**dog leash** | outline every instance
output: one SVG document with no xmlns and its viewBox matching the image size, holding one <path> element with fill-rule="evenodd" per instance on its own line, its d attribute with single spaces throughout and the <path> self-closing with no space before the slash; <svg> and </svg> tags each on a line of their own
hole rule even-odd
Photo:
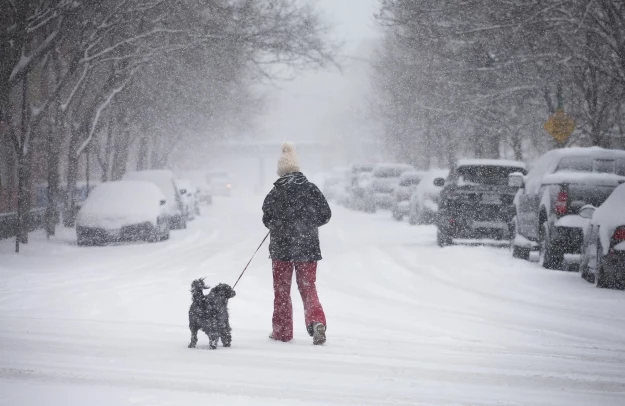
<svg viewBox="0 0 625 406">
<path fill-rule="evenodd" d="M 251 263 L 253 259 L 258 252 L 269 236 L 271 232 L 268 232 L 254 253 L 245 267 L 237 280 L 233 286 L 233 290 L 235 288 L 245 272 Z"/>
</svg>

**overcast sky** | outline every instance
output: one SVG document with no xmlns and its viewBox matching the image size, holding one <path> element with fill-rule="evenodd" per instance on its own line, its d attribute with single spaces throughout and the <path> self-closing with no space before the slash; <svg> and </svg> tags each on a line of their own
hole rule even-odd
<svg viewBox="0 0 625 406">
<path fill-rule="evenodd" d="M 360 124 L 353 122 L 353 111 L 359 108 L 368 90 L 367 64 L 363 62 L 343 59 L 343 74 L 337 70 L 305 72 L 292 81 L 279 83 L 279 88 L 273 87 L 266 90 L 268 100 L 264 114 L 258 120 L 259 138 L 276 141 L 293 141 L 332 140 L 355 129 Z M 373 16 L 379 6 L 379 0 L 316 0 L 317 6 L 329 23 L 333 25 L 333 35 L 345 44 L 341 54 L 348 56 L 367 57 L 378 34 Z"/>
</svg>

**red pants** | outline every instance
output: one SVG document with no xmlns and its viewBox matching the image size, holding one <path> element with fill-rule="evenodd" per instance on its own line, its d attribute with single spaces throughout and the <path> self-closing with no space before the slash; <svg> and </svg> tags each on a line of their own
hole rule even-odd
<svg viewBox="0 0 625 406">
<path fill-rule="evenodd" d="M 272 334 L 274 339 L 282 341 L 290 341 L 293 337 L 293 313 L 290 293 L 292 281 L 293 269 L 295 269 L 297 285 L 303 301 L 306 326 L 310 334 L 312 330 L 310 326 L 316 322 L 326 324 L 325 314 L 319 300 L 315 284 L 316 278 L 317 262 L 286 262 L 274 260 L 272 266 L 273 270 L 274 296 L 274 311 L 272 320 L 273 330 Z"/>
</svg>

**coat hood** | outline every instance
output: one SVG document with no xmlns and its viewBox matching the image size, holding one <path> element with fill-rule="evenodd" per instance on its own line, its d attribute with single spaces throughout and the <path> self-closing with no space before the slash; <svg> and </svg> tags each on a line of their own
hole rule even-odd
<svg viewBox="0 0 625 406">
<path fill-rule="evenodd" d="M 298 185 L 304 184 L 308 182 L 307 178 L 300 172 L 293 172 L 285 175 L 281 177 L 275 182 L 274 181 L 274 186 L 278 187 L 282 187 L 293 184 Z"/>
</svg>

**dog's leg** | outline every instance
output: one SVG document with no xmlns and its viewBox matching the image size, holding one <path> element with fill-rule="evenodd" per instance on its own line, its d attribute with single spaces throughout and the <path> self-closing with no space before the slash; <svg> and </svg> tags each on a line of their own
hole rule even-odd
<svg viewBox="0 0 625 406">
<path fill-rule="evenodd" d="M 231 327 L 230 327 L 228 318 L 226 318 L 226 320 L 222 322 L 221 331 L 221 340 L 224 347 L 230 347 L 231 345 L 232 340 Z"/>
<path fill-rule="evenodd" d="M 197 333 L 199 329 L 195 326 L 190 326 L 191 336 L 191 341 L 188 346 L 188 348 L 195 348 L 198 340 Z"/>
<path fill-rule="evenodd" d="M 209 348 L 212 349 L 216 349 L 219 341 L 219 334 L 215 332 L 212 332 L 208 335 L 209 339 Z"/>
</svg>

